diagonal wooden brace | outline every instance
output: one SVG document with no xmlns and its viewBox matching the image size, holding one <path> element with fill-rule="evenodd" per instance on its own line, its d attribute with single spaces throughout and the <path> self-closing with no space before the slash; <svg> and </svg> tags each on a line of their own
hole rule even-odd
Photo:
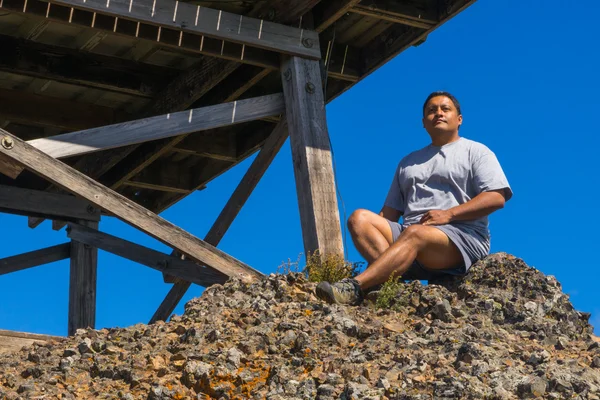
<svg viewBox="0 0 600 400">
<path fill-rule="evenodd" d="M 87 200 L 94 205 L 112 214 L 118 218 L 155 238 L 165 244 L 181 252 L 191 259 L 216 270 L 228 276 L 235 276 L 251 279 L 262 275 L 260 272 L 210 245 L 125 197 L 109 189 L 78 171 L 44 153 L 3 129 L 0 129 L 0 153 L 12 160 L 22 164 L 28 169 L 67 191 Z"/>
</svg>

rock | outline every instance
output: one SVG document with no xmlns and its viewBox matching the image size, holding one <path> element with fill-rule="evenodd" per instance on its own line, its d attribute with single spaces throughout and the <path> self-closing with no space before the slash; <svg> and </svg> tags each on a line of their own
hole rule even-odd
<svg viewBox="0 0 600 400">
<path fill-rule="evenodd" d="M 474 264 L 466 277 L 446 277 L 426 286 L 418 282 L 398 282 L 399 292 L 389 296 L 391 308 L 377 309 L 372 303 L 354 307 L 324 304 L 314 297 L 315 284 L 307 281 L 302 274 L 272 275 L 251 282 L 237 279 L 207 288 L 202 296 L 187 302 L 184 315 L 150 325 L 139 324 L 123 329 L 83 330 L 59 343 L 34 344 L 21 351 L 0 355 L 0 398 L 11 400 L 31 398 L 66 399 L 106 398 L 117 399 L 222 399 L 253 398 L 280 400 L 318 399 L 453 399 L 580 398 L 600 400 L 600 348 L 593 339 L 588 316 L 575 310 L 557 281 L 528 266 L 521 260 L 505 254 L 494 254 Z"/>
<path fill-rule="evenodd" d="M 450 322 L 453 318 L 451 304 L 445 299 L 440 302 L 436 303 L 433 309 L 433 314 L 436 318 L 441 320 L 445 322 Z"/>
</svg>

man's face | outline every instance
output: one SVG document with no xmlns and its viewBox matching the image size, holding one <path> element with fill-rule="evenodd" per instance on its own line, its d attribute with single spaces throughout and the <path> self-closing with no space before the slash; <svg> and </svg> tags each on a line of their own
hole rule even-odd
<svg viewBox="0 0 600 400">
<path fill-rule="evenodd" d="M 430 99 L 425 108 L 425 112 L 423 120 L 424 127 L 430 135 L 438 133 L 445 133 L 457 131 L 459 126 L 462 124 L 462 115 L 458 115 L 457 109 L 452 101 L 448 97 L 442 96 L 437 96 Z"/>
</svg>

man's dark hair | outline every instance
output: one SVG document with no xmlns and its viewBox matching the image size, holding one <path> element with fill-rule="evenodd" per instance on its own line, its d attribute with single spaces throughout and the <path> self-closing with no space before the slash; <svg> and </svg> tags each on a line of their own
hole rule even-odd
<svg viewBox="0 0 600 400">
<path fill-rule="evenodd" d="M 455 106 L 457 110 L 458 115 L 461 115 L 461 109 L 460 104 L 456 98 L 451 94 L 449 92 L 441 91 L 437 91 L 430 94 L 425 101 L 424 105 L 423 106 L 423 112 L 424 116 L 425 114 L 426 107 L 429 101 L 434 97 L 443 96 L 448 98 L 452 101 Z"/>
</svg>

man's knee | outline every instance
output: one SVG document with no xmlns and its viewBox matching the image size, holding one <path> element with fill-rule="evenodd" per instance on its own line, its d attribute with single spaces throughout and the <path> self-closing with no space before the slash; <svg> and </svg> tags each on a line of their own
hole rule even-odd
<svg viewBox="0 0 600 400">
<path fill-rule="evenodd" d="M 365 209 L 358 209 L 352 213 L 349 218 L 347 224 L 349 231 L 354 234 L 358 234 L 366 224 L 370 224 L 370 220 L 372 217 L 373 213 Z"/>
<path fill-rule="evenodd" d="M 427 227 L 420 225 L 411 225 L 404 229 L 401 234 L 400 238 L 405 241 L 408 241 L 418 248 L 419 248 L 426 244 L 427 240 Z"/>
</svg>

